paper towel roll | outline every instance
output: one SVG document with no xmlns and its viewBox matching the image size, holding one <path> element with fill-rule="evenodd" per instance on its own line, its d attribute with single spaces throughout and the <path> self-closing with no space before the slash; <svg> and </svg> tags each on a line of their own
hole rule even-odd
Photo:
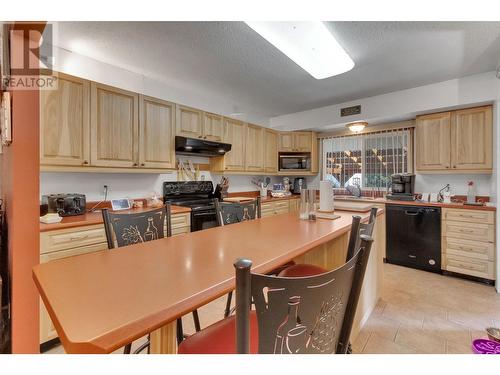
<svg viewBox="0 0 500 375">
<path fill-rule="evenodd" d="M 319 204 L 320 208 L 320 211 L 333 211 L 334 209 L 334 203 L 333 188 L 331 182 L 327 181 L 320 181 L 320 200 Z"/>
</svg>

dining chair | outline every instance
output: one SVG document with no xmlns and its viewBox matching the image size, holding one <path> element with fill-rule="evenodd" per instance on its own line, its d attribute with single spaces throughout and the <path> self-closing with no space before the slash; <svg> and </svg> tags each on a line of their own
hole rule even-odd
<svg viewBox="0 0 500 375">
<path fill-rule="evenodd" d="M 222 226 L 241 222 L 258 218 L 261 218 L 261 198 L 259 197 L 251 201 L 241 203 L 239 202 L 219 202 L 216 198 L 214 202 L 216 209 L 217 222 L 219 226 Z M 231 306 L 233 293 L 232 291 L 228 293 L 224 315 L 225 318 L 230 315 L 232 311 Z M 292 261 L 273 270 L 267 274 L 276 275 L 284 269 L 296 264 Z"/>
<path fill-rule="evenodd" d="M 171 216 L 171 207 L 170 203 L 166 203 L 162 208 L 135 213 L 115 213 L 111 212 L 107 209 L 102 209 L 102 213 L 107 241 L 108 249 L 111 249 L 164 238 L 166 232 L 167 237 L 172 237 Z M 177 318 L 177 340 L 179 344 L 184 338 L 182 323 L 182 318 Z M 195 329 L 200 332 L 201 328 L 197 310 L 192 311 Z M 133 352 L 137 354 L 147 348 L 150 353 L 150 338 L 148 334 L 148 340 Z M 124 354 L 130 354 L 131 350 L 131 342 L 124 347 Z"/>
<path fill-rule="evenodd" d="M 222 320 L 194 334 L 182 342 L 178 349 L 178 354 L 244 354 L 249 353 L 272 354 L 345 354 L 351 332 L 373 239 L 361 234 L 358 249 L 350 260 L 340 267 L 322 274 L 300 278 L 281 277 L 251 273 L 252 261 L 245 259 L 238 259 L 234 264 L 236 276 L 236 314 Z M 255 311 L 250 307 L 255 304 Z"/>
<path fill-rule="evenodd" d="M 368 223 L 361 223 L 361 216 L 353 216 L 349 240 L 346 257 L 346 263 L 353 257 L 354 253 L 359 246 L 360 235 L 365 235 L 372 237 L 378 209 L 374 206 L 370 212 Z M 280 272 L 279 276 L 286 277 L 303 277 L 317 275 L 327 272 L 326 268 L 311 264 L 297 264 L 289 267 Z M 349 342 L 346 353 L 351 354 L 352 352 L 352 346 Z"/>
</svg>

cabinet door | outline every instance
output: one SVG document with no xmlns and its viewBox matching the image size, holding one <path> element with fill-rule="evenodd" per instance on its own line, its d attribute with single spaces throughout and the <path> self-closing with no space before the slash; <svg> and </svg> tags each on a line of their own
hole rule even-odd
<svg viewBox="0 0 500 375">
<path fill-rule="evenodd" d="M 202 125 L 203 115 L 202 111 L 192 108 L 180 105 L 177 104 L 176 135 L 193 138 L 202 138 L 202 134 L 203 130 Z"/>
<path fill-rule="evenodd" d="M 215 114 L 205 112 L 203 120 L 203 138 L 209 140 L 209 141 L 222 142 L 223 136 L 223 125 L 222 116 Z"/>
<path fill-rule="evenodd" d="M 245 171 L 246 133 L 246 128 L 244 123 L 235 119 L 224 118 L 224 142 L 232 145 L 231 151 L 228 152 L 224 157 L 224 170 L 235 171 Z"/>
<path fill-rule="evenodd" d="M 139 137 L 140 141 L 139 154 L 139 162 L 141 167 L 152 168 L 175 168 L 174 124 L 175 122 L 175 105 L 172 103 L 152 98 L 140 96 L 140 122 Z"/>
<path fill-rule="evenodd" d="M 451 112 L 445 112 L 430 115 L 418 116 L 416 123 L 416 170 L 445 170 L 450 168 L 450 138 Z"/>
<path fill-rule="evenodd" d="M 294 137 L 292 132 L 288 132 L 284 133 L 280 133 L 279 136 L 279 151 L 287 152 L 294 151 Z"/>
<path fill-rule="evenodd" d="M 297 133 L 293 133 L 294 137 L 294 151 L 303 152 L 311 152 L 312 142 L 312 133 L 310 132 L 295 132 Z"/>
<path fill-rule="evenodd" d="M 91 87 L 91 164 L 95 166 L 118 167 L 138 167 L 138 94 L 92 82 Z"/>
<path fill-rule="evenodd" d="M 245 171 L 264 171 L 264 132 L 262 127 L 254 125 L 249 124 L 247 125 L 246 140 L 245 167 Z"/>
<path fill-rule="evenodd" d="M 89 164 L 90 145 L 89 140 L 90 132 L 89 107 L 90 95 L 90 82 L 76 77 L 69 76 L 58 73 L 58 90 L 40 90 L 40 163 L 44 165 L 66 165 L 77 166 Z"/>
<path fill-rule="evenodd" d="M 264 166 L 266 172 L 271 172 L 275 173 L 278 169 L 278 133 L 274 131 L 269 129 L 265 129 L 265 159 Z"/>
<path fill-rule="evenodd" d="M 492 118 L 492 110 L 491 106 L 460 110 L 453 112 L 451 130 L 451 163 L 453 169 L 462 170 L 492 170 L 492 147 L 493 141 Z"/>
</svg>

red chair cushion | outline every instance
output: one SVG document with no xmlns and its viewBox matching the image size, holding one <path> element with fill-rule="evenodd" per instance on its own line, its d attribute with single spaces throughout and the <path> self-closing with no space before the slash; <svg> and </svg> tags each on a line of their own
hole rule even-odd
<svg viewBox="0 0 500 375">
<path fill-rule="evenodd" d="M 310 264 L 296 264 L 281 271 L 278 276 L 281 277 L 304 277 L 318 275 L 327 272 L 327 270 L 321 267 Z"/>
<path fill-rule="evenodd" d="M 178 354 L 236 354 L 236 342 L 235 315 L 229 317 L 217 322 L 183 340 L 178 348 Z M 258 354 L 258 329 L 256 312 L 253 309 L 250 313 L 250 353 L 254 354 Z"/>
<path fill-rule="evenodd" d="M 278 267 L 267 273 L 267 275 L 277 275 L 285 269 L 289 267 L 293 266 L 296 264 L 293 260 L 291 261 L 286 263 Z"/>
</svg>

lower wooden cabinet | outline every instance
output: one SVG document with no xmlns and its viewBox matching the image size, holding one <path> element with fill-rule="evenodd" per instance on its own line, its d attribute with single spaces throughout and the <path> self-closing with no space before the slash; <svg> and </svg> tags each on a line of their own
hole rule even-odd
<svg viewBox="0 0 500 375">
<path fill-rule="evenodd" d="M 290 199 L 286 199 L 269 202 L 262 203 L 261 207 L 261 211 L 262 217 L 265 217 L 293 212 L 298 210 L 299 199 L 292 198 Z"/>
<path fill-rule="evenodd" d="M 442 256 L 442 269 L 446 271 L 458 273 L 482 278 L 490 280 L 495 280 L 495 217 L 493 211 L 456 209 L 448 209 L 444 208 L 442 211 L 442 244 L 441 248 Z"/>
<path fill-rule="evenodd" d="M 55 260 L 83 254 L 105 250 L 108 248 L 103 224 L 92 225 L 42 232 L 40 234 L 40 263 L 47 263 Z M 39 340 L 40 344 L 47 342 L 58 337 L 57 333 L 48 313 L 41 299 L 40 301 L 40 335 Z M 190 212 L 172 214 L 171 222 L 172 226 L 172 235 L 175 236 L 190 232 Z"/>
</svg>

